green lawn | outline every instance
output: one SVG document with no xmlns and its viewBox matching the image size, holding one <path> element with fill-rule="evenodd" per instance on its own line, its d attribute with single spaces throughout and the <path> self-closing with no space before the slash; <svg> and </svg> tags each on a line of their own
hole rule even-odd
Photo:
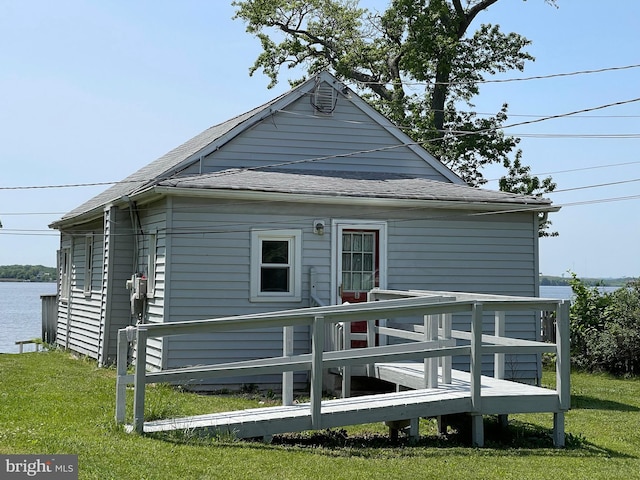
<svg viewBox="0 0 640 480">
<path fill-rule="evenodd" d="M 98 369 L 93 362 L 75 359 L 61 351 L 14 355 L 0 354 L 0 454 L 79 454 L 80 479 L 281 479 L 340 478 L 351 479 L 439 478 L 587 479 L 640 478 L 640 381 L 615 379 L 604 375 L 572 374 L 572 409 L 566 416 L 568 448 L 554 449 L 550 440 L 552 414 L 512 416 L 509 431 L 500 431 L 491 419 L 486 420 L 487 448 L 477 449 L 466 446 L 459 435 L 437 438 L 433 421 L 424 420 L 421 425 L 422 439 L 415 445 L 388 441 L 382 425 L 369 425 L 326 433 L 279 437 L 270 445 L 227 438 L 207 439 L 186 435 L 174 435 L 154 438 L 125 433 L 114 425 L 115 372 L 110 369 Z M 160 386 L 148 388 L 146 417 L 157 417 L 200 413 L 258 406 L 269 399 L 222 396 L 199 396 Z M 550 384 L 554 378 L 551 372 L 544 380 Z"/>
</svg>

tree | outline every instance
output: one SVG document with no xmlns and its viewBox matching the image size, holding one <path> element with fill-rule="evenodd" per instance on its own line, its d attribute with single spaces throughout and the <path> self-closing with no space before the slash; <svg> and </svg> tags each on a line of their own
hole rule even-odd
<svg viewBox="0 0 640 480">
<path fill-rule="evenodd" d="M 259 68 L 271 79 L 270 88 L 277 83 L 281 68 L 303 68 L 309 76 L 328 69 L 340 79 L 352 83 L 372 105 L 400 126 L 470 185 L 479 186 L 486 182 L 481 169 L 490 164 L 504 165 L 508 172 L 500 185 L 502 190 L 537 195 L 552 191 L 556 185 L 548 178 L 542 180 L 530 176 L 529 168 L 521 165 L 521 151 L 516 149 L 519 139 L 504 134 L 502 128 L 507 118 L 507 104 L 491 118 L 479 118 L 474 111 L 460 111 L 460 105 L 473 108 L 472 98 L 479 93 L 479 86 L 487 75 L 514 70 L 522 71 L 526 62 L 534 58 L 523 49 L 531 42 L 517 33 L 503 33 L 497 25 L 482 24 L 473 32 L 471 27 L 479 14 L 499 0 L 391 0 L 386 12 L 379 13 L 360 8 L 357 0 L 237 0 L 232 3 L 237 8 L 235 18 L 245 20 L 247 32 L 259 37 L 263 50 L 249 71 L 252 76 Z M 292 85 L 301 82 L 303 78 L 291 81 Z M 544 0 L 554 6 L 556 0 Z"/>
</svg>

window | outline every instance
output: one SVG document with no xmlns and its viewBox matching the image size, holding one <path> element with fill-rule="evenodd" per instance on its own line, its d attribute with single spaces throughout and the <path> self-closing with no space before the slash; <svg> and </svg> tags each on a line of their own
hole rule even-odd
<svg viewBox="0 0 640 480">
<path fill-rule="evenodd" d="M 348 292 L 353 291 L 368 291 L 377 286 L 377 264 L 376 260 L 378 249 L 376 239 L 378 235 L 378 231 L 354 231 L 344 230 L 342 234 L 342 286 L 343 290 Z"/>
<path fill-rule="evenodd" d="M 85 257 L 84 280 L 84 295 L 90 295 L 92 288 L 93 266 L 93 234 L 88 234 L 85 238 Z"/>
<path fill-rule="evenodd" d="M 252 232 L 251 255 L 251 288 L 250 297 L 251 301 L 301 301 L 301 230 L 288 230 L 260 231 L 256 230 Z"/>
</svg>

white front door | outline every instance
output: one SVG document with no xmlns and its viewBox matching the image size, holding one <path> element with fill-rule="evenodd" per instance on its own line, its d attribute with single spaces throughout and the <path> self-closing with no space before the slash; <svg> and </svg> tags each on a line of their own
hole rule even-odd
<svg viewBox="0 0 640 480">
<path fill-rule="evenodd" d="M 363 302 L 367 300 L 367 292 L 375 287 L 386 288 L 386 222 L 346 221 L 334 221 L 333 253 L 334 265 L 332 303 L 337 304 L 347 302 L 352 303 Z M 352 333 L 361 333 L 366 331 L 366 322 L 351 322 L 351 328 Z M 353 341 L 351 346 L 356 347 L 365 346 L 365 342 Z"/>
</svg>

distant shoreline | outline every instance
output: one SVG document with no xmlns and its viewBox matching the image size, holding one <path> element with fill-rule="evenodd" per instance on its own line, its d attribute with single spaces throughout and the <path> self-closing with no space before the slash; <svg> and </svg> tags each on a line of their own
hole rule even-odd
<svg viewBox="0 0 640 480">
<path fill-rule="evenodd" d="M 41 280 L 43 281 L 37 280 L 27 280 L 23 279 L 7 278 L 0 278 L 0 282 L 24 283 L 56 283 L 56 281 L 54 280 Z"/>
<path fill-rule="evenodd" d="M 606 278 L 587 278 L 578 276 L 577 278 L 584 284 L 590 286 L 620 287 L 624 287 L 631 281 L 636 279 L 632 277 Z M 564 277 L 545 275 L 540 275 L 540 286 L 570 286 L 571 277 Z"/>
</svg>

